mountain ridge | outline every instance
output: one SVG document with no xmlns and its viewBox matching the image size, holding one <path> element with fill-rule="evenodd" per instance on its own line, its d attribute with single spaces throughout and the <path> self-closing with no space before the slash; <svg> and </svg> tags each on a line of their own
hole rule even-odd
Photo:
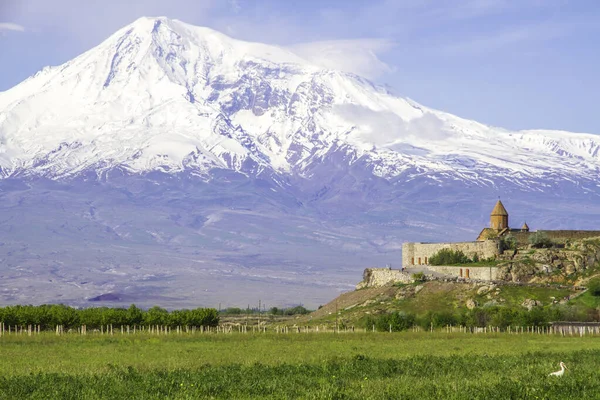
<svg viewBox="0 0 600 400">
<path fill-rule="evenodd" d="M 4 116 L 0 121 L 1 145 L 4 149 L 0 162 L 5 177 L 18 170 L 51 177 L 72 176 L 90 168 L 123 167 L 134 173 L 158 169 L 177 171 L 195 167 L 203 176 L 212 168 L 226 167 L 242 173 L 270 169 L 278 173 L 303 175 L 311 164 L 335 147 L 346 145 L 356 151 L 356 157 L 370 158 L 373 174 L 389 179 L 412 167 L 422 168 L 438 173 L 479 164 L 496 174 L 536 176 L 546 170 L 588 176 L 600 170 L 600 139 L 590 134 L 574 134 L 548 130 L 511 132 L 470 121 L 424 107 L 413 101 L 392 96 L 389 92 L 356 75 L 320 68 L 281 47 L 239 41 L 207 28 L 201 28 L 165 18 L 142 18 L 118 31 L 99 45 L 59 67 L 47 68 L 8 91 L 0 93 L 0 103 Z M 504 158 L 494 155 L 508 153 L 511 157 Z M 555 168 L 558 158 L 565 165 Z"/>
</svg>

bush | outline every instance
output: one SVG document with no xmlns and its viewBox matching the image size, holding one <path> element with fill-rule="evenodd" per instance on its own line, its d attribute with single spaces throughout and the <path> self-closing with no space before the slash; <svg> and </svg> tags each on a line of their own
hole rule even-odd
<svg viewBox="0 0 600 400">
<path fill-rule="evenodd" d="M 379 317 L 370 317 L 365 319 L 365 327 L 368 329 L 375 325 L 376 330 L 382 332 L 389 332 L 391 328 L 392 332 L 397 332 L 407 330 L 414 326 L 415 322 L 415 315 L 410 313 L 400 312 L 395 312 L 393 313 L 380 315 Z"/>
<path fill-rule="evenodd" d="M 244 312 L 245 311 L 238 307 L 229 307 L 224 310 L 220 310 L 219 313 L 225 315 L 240 315 L 244 313 Z"/>
<path fill-rule="evenodd" d="M 423 272 L 420 272 L 412 274 L 412 279 L 416 282 L 424 282 L 425 280 L 425 275 Z"/>
<path fill-rule="evenodd" d="M 455 251 L 450 249 L 441 249 L 436 253 L 429 258 L 429 263 L 432 265 L 445 265 L 460 264 L 471 263 L 472 261 L 460 250 Z"/>
<path fill-rule="evenodd" d="M 300 305 L 294 307 L 288 308 L 283 310 L 283 314 L 286 315 L 302 315 L 309 314 L 311 311 Z"/>
<path fill-rule="evenodd" d="M 587 286 L 589 291 L 592 295 L 597 297 L 600 296 L 600 280 L 598 279 L 594 279 L 589 281 Z"/>
<path fill-rule="evenodd" d="M 511 235 L 506 235 L 508 236 L 504 236 L 499 239 L 500 251 L 502 252 L 506 250 L 516 250 L 517 248 L 517 241 L 515 237 Z"/>
<path fill-rule="evenodd" d="M 545 234 L 542 232 L 537 232 L 529 236 L 529 243 L 535 248 L 549 248 L 553 246 L 554 244 L 550 238 Z"/>
</svg>

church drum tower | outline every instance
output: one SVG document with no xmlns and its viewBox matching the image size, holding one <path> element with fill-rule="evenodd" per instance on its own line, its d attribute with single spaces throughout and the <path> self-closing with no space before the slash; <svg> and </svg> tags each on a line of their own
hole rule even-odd
<svg viewBox="0 0 600 400">
<path fill-rule="evenodd" d="M 491 213 L 490 220 L 490 228 L 497 231 L 501 231 L 509 227 L 508 222 L 508 214 L 505 208 L 500 200 L 498 200 L 494 208 Z"/>
</svg>

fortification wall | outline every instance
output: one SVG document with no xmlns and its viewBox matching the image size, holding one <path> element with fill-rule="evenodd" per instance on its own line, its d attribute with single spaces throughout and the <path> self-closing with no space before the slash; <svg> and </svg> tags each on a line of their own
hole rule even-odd
<svg viewBox="0 0 600 400">
<path fill-rule="evenodd" d="M 366 287 L 380 287 L 390 283 L 411 283 L 413 280 L 409 273 L 399 270 L 394 270 L 386 268 L 368 268 L 364 270 L 363 279 L 356 287 L 357 290 Z"/>
<path fill-rule="evenodd" d="M 500 267 L 470 267 L 466 266 L 462 267 L 450 266 L 434 266 L 428 265 L 426 268 L 431 271 L 442 274 L 456 277 L 460 277 L 488 281 L 492 281 L 501 280 Z"/>
<path fill-rule="evenodd" d="M 600 237 L 600 231 L 569 230 L 538 230 L 537 232 L 542 233 L 556 243 L 565 244 L 569 240 L 579 240 L 596 237 Z M 530 236 L 536 233 L 536 232 L 517 232 L 511 231 L 510 234 L 516 239 L 518 244 L 522 246 L 528 245 Z"/>
<path fill-rule="evenodd" d="M 529 244 L 529 238 L 532 233 L 533 232 L 510 232 L 509 235 L 514 236 L 519 246 L 525 246 Z"/>
<path fill-rule="evenodd" d="M 470 258 L 476 253 L 482 259 L 493 257 L 499 254 L 497 241 L 490 240 L 484 241 L 465 242 L 447 243 L 404 243 L 402 249 L 402 266 L 407 268 L 416 265 L 427 265 L 430 257 L 438 252 L 442 249 L 450 249 L 454 251 L 461 251 Z"/>
<path fill-rule="evenodd" d="M 568 240 L 580 240 L 588 238 L 596 237 L 600 237 L 600 231 L 569 230 L 538 230 L 538 232 L 541 232 L 548 236 L 552 241 L 560 243 L 564 243 Z"/>
</svg>

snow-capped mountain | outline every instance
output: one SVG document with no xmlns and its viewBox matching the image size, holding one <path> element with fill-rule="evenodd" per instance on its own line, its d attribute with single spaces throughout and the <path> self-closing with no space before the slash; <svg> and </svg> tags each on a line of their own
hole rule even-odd
<svg viewBox="0 0 600 400">
<path fill-rule="evenodd" d="M 356 75 L 322 68 L 294 49 L 236 40 L 215 31 L 164 18 L 141 18 L 85 53 L 61 66 L 48 67 L 11 89 L 0 93 L 0 279 L 0 302 L 26 302 L 63 301 L 77 304 L 106 292 L 123 302 L 180 306 L 199 304 L 245 305 L 259 293 L 274 304 L 303 303 L 315 306 L 335 296 L 331 291 L 352 288 L 365 266 L 398 263 L 402 240 L 471 240 L 486 223 L 495 198 L 501 194 L 513 221 L 526 220 L 532 228 L 598 229 L 599 202 L 600 136 L 556 131 L 510 131 L 485 125 L 428 108 L 395 95 Z"/>
<path fill-rule="evenodd" d="M 69 177 L 91 169 L 100 172 L 117 167 L 134 173 L 158 170 L 173 172 L 189 170 L 205 177 L 212 168 L 224 168 L 256 175 L 266 170 L 309 177 L 311 167 L 333 151 L 341 149 L 348 153 L 350 163 L 362 158 L 375 176 L 390 179 L 409 171 L 454 176 L 481 184 L 492 181 L 497 173 L 519 181 L 542 175 L 597 177 L 600 165 L 599 136 L 551 131 L 512 132 L 487 126 L 423 107 L 407 99 L 397 97 L 361 78 L 350 74 L 319 68 L 285 48 L 235 40 L 215 31 L 164 18 L 143 18 L 120 30 L 98 46 L 61 66 L 46 68 L 17 86 L 0 94 L 0 166 L 4 178 L 15 174 L 40 175 L 53 178 Z"/>
</svg>

